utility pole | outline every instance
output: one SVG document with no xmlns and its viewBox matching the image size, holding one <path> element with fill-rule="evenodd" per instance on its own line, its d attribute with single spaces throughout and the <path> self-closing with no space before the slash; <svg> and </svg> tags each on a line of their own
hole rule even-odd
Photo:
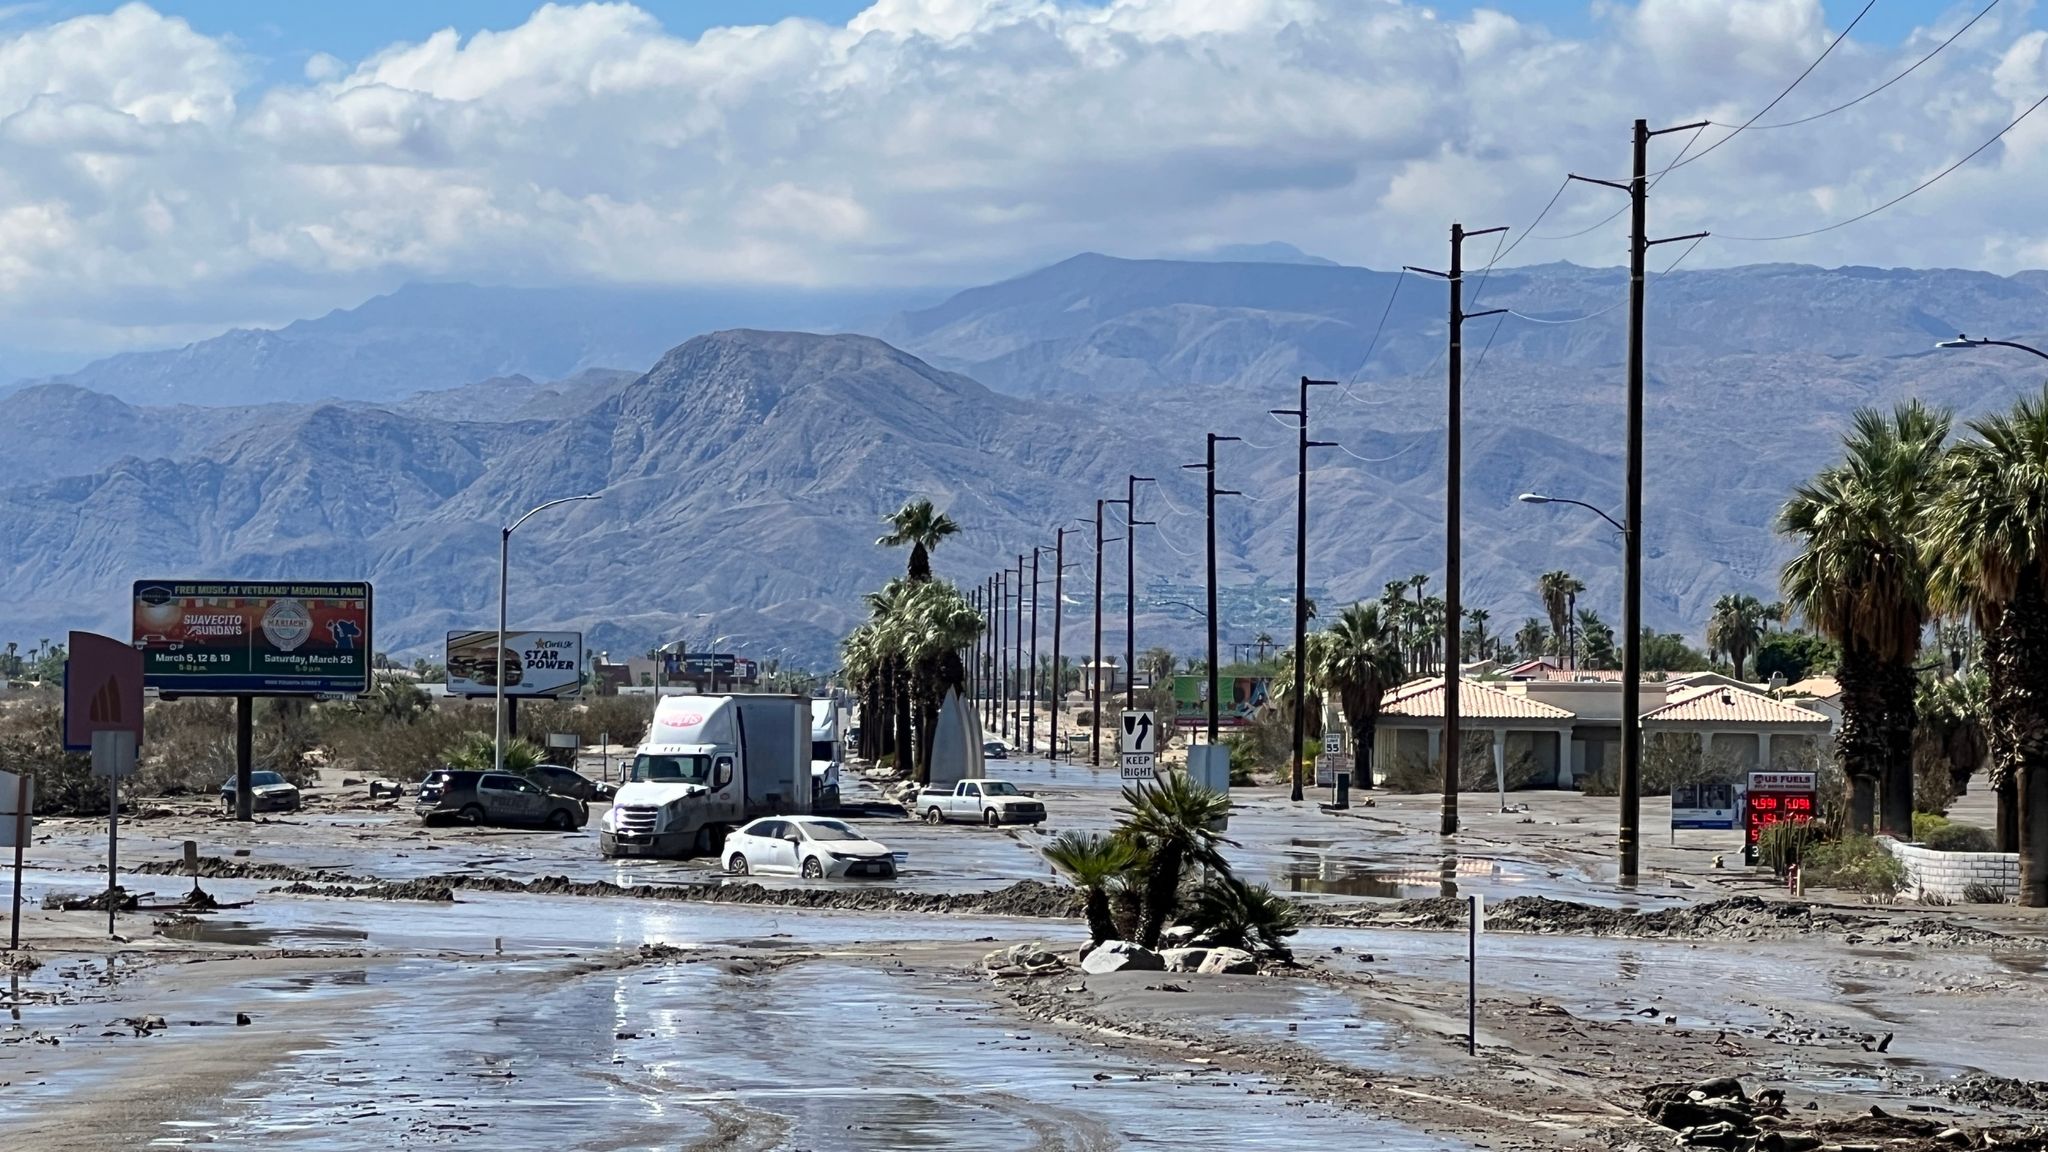
<svg viewBox="0 0 2048 1152">
<path fill-rule="evenodd" d="M 1012 626 L 1012 614 L 1009 607 L 1008 570 L 1001 570 L 996 577 L 998 597 L 998 630 L 996 654 L 997 665 L 996 678 L 997 696 L 996 701 L 998 734 L 1006 738 L 1010 734 L 1007 701 L 1010 679 L 1007 650 L 1009 630 Z"/>
<path fill-rule="evenodd" d="M 1140 482 L 1153 482 L 1155 478 L 1133 475 L 1127 476 L 1127 496 L 1123 502 L 1126 512 L 1124 540 L 1126 544 L 1126 589 L 1125 710 L 1132 710 L 1135 705 L 1135 649 L 1134 634 L 1135 592 L 1135 527 L 1157 523 L 1138 519 L 1135 503 L 1135 485 Z"/>
<path fill-rule="evenodd" d="M 1027 733 L 1025 744 L 1026 755 L 1034 754 L 1036 750 L 1037 705 L 1039 692 L 1039 670 L 1037 662 L 1037 645 L 1039 629 L 1038 610 L 1040 587 L 1040 563 L 1041 547 L 1034 546 L 1032 552 L 1032 564 L 1029 663 L 1026 683 L 1029 696 Z"/>
<path fill-rule="evenodd" d="M 1455 221 L 1451 226 L 1450 268 L 1447 274 L 1419 268 L 1408 269 L 1442 278 L 1448 282 L 1447 442 L 1445 538 L 1446 573 L 1444 657 L 1442 807 L 1439 835 L 1450 836 L 1459 828 L 1458 798 L 1461 779 L 1462 744 L 1460 712 L 1461 550 L 1462 472 L 1462 325 L 1467 319 L 1505 313 L 1505 308 L 1465 314 L 1462 301 L 1462 244 L 1469 237 L 1505 232 L 1505 226 L 1467 232 Z"/>
<path fill-rule="evenodd" d="M 1091 673 L 1091 766 L 1100 767 L 1101 740 L 1102 686 L 1101 682 L 1103 623 L 1103 578 L 1104 546 L 1107 541 L 1104 535 L 1104 510 L 1106 505 L 1117 501 L 1098 499 L 1094 521 L 1095 533 L 1095 560 L 1093 606 L 1093 653 Z"/>
<path fill-rule="evenodd" d="M 978 658 L 982 671 L 979 696 L 981 715 L 985 731 L 994 726 L 992 703 L 994 698 L 992 653 L 995 640 L 995 629 L 997 621 L 994 602 L 995 590 L 995 578 L 991 575 L 984 580 L 984 604 L 986 620 L 978 654 Z"/>
<path fill-rule="evenodd" d="M 1297 409 L 1270 410 L 1275 415 L 1290 415 L 1298 418 L 1297 542 L 1293 642 L 1294 664 L 1290 760 L 1292 768 L 1290 799 L 1296 802 L 1302 801 L 1304 768 L 1302 750 L 1305 737 L 1305 693 L 1306 689 L 1305 646 L 1307 607 L 1305 594 L 1308 454 L 1310 448 L 1335 446 L 1334 442 L 1317 442 L 1309 439 L 1309 389 L 1313 386 L 1336 386 L 1337 382 L 1313 380 L 1303 375 L 1299 382 L 1299 399 Z"/>
<path fill-rule="evenodd" d="M 1652 240 L 1647 237 L 1647 146 L 1653 136 L 1702 128 L 1705 121 L 1652 131 L 1643 118 L 1634 122 L 1631 180 L 1626 185 L 1572 174 L 1571 179 L 1624 190 L 1631 198 L 1629 325 L 1627 380 L 1627 451 L 1624 526 L 1624 575 L 1622 699 L 1622 747 L 1618 786 L 1619 800 L 1618 839 L 1619 877 L 1624 884 L 1635 882 L 1639 874 L 1640 807 L 1641 551 L 1642 534 L 1643 346 L 1645 267 L 1648 248 L 1660 244 L 1705 238 L 1705 232 Z"/>
<path fill-rule="evenodd" d="M 1012 634 L 1014 649 L 1012 655 L 1013 669 L 1011 706 L 1013 710 L 1011 725 L 1013 735 L 1021 740 L 1023 736 L 1025 673 L 1023 665 L 1025 645 L 1023 633 L 1024 618 L 1024 554 L 1020 553 L 1017 558 L 1016 577 L 1016 597 L 1017 619 Z"/>
<path fill-rule="evenodd" d="M 1219 441 L 1240 441 L 1240 437 L 1207 433 L 1205 463 L 1182 465 L 1189 469 L 1202 469 L 1206 474 L 1207 561 L 1207 600 L 1206 741 L 1213 746 L 1219 739 L 1219 662 L 1216 518 L 1216 498 L 1220 495 L 1243 495 L 1239 491 L 1216 488 L 1216 446 Z"/>
<path fill-rule="evenodd" d="M 1056 532 L 1055 565 L 1055 604 L 1052 637 L 1052 699 L 1050 711 L 1049 751 L 1056 759 L 1061 752 L 1059 721 L 1063 695 L 1061 681 L 1062 665 L 1061 661 L 1063 616 L 1064 536 L 1076 528 L 1062 525 Z"/>
</svg>

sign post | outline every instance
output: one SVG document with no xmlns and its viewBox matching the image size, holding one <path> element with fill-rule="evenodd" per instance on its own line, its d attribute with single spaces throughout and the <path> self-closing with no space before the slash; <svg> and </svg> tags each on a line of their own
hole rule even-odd
<svg viewBox="0 0 2048 1152">
<path fill-rule="evenodd" d="M 1744 859 L 1747 865 L 1755 865 L 1764 830 L 1770 825 L 1782 822 L 1804 822 L 1812 820 L 1817 812 L 1817 775 L 1811 772 L 1750 772 L 1748 779 L 1748 792 L 1744 803 L 1745 819 Z"/>
<path fill-rule="evenodd" d="M 12 905 L 10 925 L 10 949 L 19 949 L 22 899 L 22 878 L 24 866 L 24 850 L 32 831 L 33 781 L 31 775 L 0 772 L 0 846 L 12 846 L 14 850 Z"/>
<path fill-rule="evenodd" d="M 101 730 L 93 733 L 91 774 L 106 781 L 109 797 L 109 850 L 107 903 L 109 935 L 114 937 L 118 887 L 117 858 L 118 830 L 118 791 L 120 778 L 133 774 L 136 768 L 136 743 L 133 733 L 123 730 Z"/>
<path fill-rule="evenodd" d="M 1121 751 L 1121 779 L 1139 781 L 1156 779 L 1156 720 L 1153 712 L 1125 711 L 1121 717 L 1120 747 Z"/>
<path fill-rule="evenodd" d="M 1469 896 L 1470 914 L 1468 941 L 1468 1055 L 1476 1055 L 1476 947 L 1479 936 L 1483 930 L 1484 910 L 1484 896 L 1476 893 Z"/>
</svg>

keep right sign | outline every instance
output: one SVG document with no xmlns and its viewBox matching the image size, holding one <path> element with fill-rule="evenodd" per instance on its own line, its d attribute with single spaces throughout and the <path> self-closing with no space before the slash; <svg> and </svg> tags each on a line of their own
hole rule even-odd
<svg viewBox="0 0 2048 1152">
<path fill-rule="evenodd" d="M 1121 754 L 1121 778 L 1127 780 L 1155 780 L 1157 726 L 1154 713 L 1126 711 L 1121 718 L 1120 746 Z"/>
</svg>

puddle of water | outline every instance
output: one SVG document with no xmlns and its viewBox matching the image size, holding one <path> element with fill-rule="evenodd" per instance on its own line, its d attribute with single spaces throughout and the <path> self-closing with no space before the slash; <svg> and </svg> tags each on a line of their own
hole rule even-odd
<svg viewBox="0 0 2048 1152">
<path fill-rule="evenodd" d="M 370 1026 L 349 1028 L 248 1086 L 221 1116 L 188 1117 L 186 1123 L 216 1123 L 215 1139 L 303 1149 L 380 1149 L 441 1140 L 508 1149 L 671 1149 L 745 1134 L 767 1146 L 846 1150 L 1197 1147 L 1227 1130 L 1234 1146 L 1255 1151 L 1338 1141 L 1406 1152 L 1446 1152 L 1459 1146 L 1387 1123 L 1262 1092 L 1265 1084 L 1192 1066 L 1160 1063 L 1000 1022 L 983 1004 L 941 984 L 853 966 L 810 965 L 742 980 L 705 965 L 591 974 L 510 998 L 490 996 L 491 972 L 475 969 L 437 995 L 375 1009 Z"/>
<path fill-rule="evenodd" d="M 1413 1056 L 1402 1053 L 1404 1045 L 1396 1030 L 1384 1021 L 1362 1015 L 1356 1003 L 1338 992 L 1311 986 L 1297 991 L 1294 1010 L 1282 1016 L 1229 1015 L 1216 1019 L 1221 1030 L 1268 1040 L 1286 1040 L 1314 1050 L 1320 1057 L 1370 1072 L 1422 1072 Z"/>
</svg>

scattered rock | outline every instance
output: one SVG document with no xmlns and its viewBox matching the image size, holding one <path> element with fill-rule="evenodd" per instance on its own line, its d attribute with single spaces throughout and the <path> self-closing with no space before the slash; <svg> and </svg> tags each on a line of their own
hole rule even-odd
<svg viewBox="0 0 2048 1152">
<path fill-rule="evenodd" d="M 246 1012 L 237 1012 L 235 1020 L 236 1027 L 249 1026 L 252 1022 L 251 1018 Z"/>
<path fill-rule="evenodd" d="M 1176 925 L 1165 929 L 1161 934 L 1160 941 L 1165 948 L 1176 948 L 1188 946 L 1192 943 L 1196 934 L 1192 927 L 1183 925 Z"/>
<path fill-rule="evenodd" d="M 165 1029 L 168 1025 L 164 1017 L 154 1014 L 125 1018 L 120 1022 L 131 1028 L 135 1036 L 146 1036 L 156 1031 Z"/>
<path fill-rule="evenodd" d="M 1223 947 L 1212 949 L 1199 965 L 1198 971 L 1203 974 L 1256 974 L 1259 970 L 1258 960 L 1252 954 L 1239 949 Z"/>
<path fill-rule="evenodd" d="M 1160 954 L 1167 971 L 1191 973 L 1199 971 L 1203 962 L 1210 953 L 1210 949 L 1198 947 L 1173 947 L 1162 950 Z"/>
<path fill-rule="evenodd" d="M 2031 1110 L 2048 1111 L 2048 1081 L 2025 1081 L 2012 1078 L 1980 1074 L 1961 1077 L 1949 1083 L 1942 1091 L 1947 1098 L 1958 1103 L 1977 1105 L 1990 1105 Z"/>
<path fill-rule="evenodd" d="M 1088 974 L 1100 975 L 1121 971 L 1163 971 L 1165 966 L 1162 957 L 1154 951 L 1126 941 L 1114 940 L 1103 942 L 1091 951 L 1081 965 Z"/>
<path fill-rule="evenodd" d="M 1042 942 L 1035 941 L 989 952 L 981 961 L 984 969 L 996 974 L 1032 975 L 1061 970 L 1066 967 L 1066 961 L 1060 956 L 1047 949 Z"/>
</svg>

